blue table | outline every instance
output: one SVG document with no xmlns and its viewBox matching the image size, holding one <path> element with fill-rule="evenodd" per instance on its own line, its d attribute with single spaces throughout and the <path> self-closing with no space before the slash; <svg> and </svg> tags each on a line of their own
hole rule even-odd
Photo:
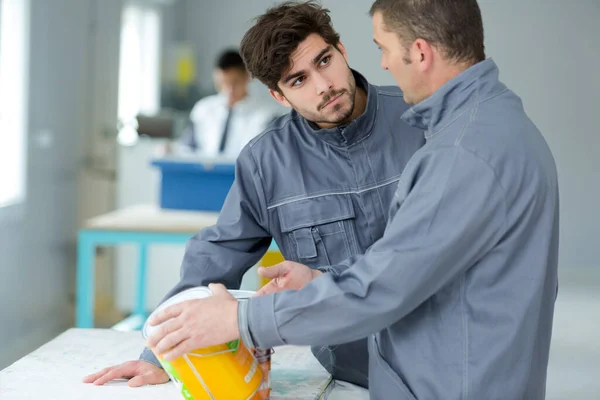
<svg viewBox="0 0 600 400">
<path fill-rule="evenodd" d="M 150 205 L 139 205 L 115 211 L 89 220 L 78 234 L 77 265 L 77 283 L 76 326 L 82 328 L 94 328 L 95 274 L 95 255 L 97 246 L 112 246 L 124 244 L 134 244 L 138 246 L 138 259 L 135 298 L 134 314 L 114 327 L 122 330 L 139 329 L 147 317 L 146 300 L 147 256 L 149 246 L 153 244 L 185 244 L 191 237 L 205 227 L 214 225 L 219 217 L 217 212 L 208 212 L 165 210 Z"/>
</svg>

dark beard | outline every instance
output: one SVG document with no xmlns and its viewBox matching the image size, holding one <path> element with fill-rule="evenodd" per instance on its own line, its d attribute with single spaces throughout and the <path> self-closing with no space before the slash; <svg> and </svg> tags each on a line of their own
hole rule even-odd
<svg viewBox="0 0 600 400">
<path fill-rule="evenodd" d="M 320 111 L 331 99 L 340 94 L 344 93 L 348 93 L 350 97 L 350 106 L 348 110 L 342 115 L 335 120 L 325 120 L 311 121 L 317 123 L 324 123 L 340 125 L 341 124 L 346 124 L 350 122 L 355 106 L 356 87 L 356 83 L 351 74 L 351 79 L 349 79 L 348 84 L 349 90 L 344 89 L 337 91 L 333 91 L 325 95 L 322 102 L 317 109 Z M 343 106 L 339 104 L 334 106 L 334 111 L 338 111 Z"/>
<path fill-rule="evenodd" d="M 315 123 L 326 123 L 340 125 L 349 123 L 351 119 L 354 109 L 355 104 L 355 100 L 354 96 L 350 96 L 350 106 L 348 110 L 343 114 L 339 117 L 334 120 L 324 120 L 312 121 Z M 338 112 L 342 105 L 340 104 L 336 104 L 334 107 L 334 111 Z M 330 96 L 333 97 L 335 96 Z"/>
</svg>

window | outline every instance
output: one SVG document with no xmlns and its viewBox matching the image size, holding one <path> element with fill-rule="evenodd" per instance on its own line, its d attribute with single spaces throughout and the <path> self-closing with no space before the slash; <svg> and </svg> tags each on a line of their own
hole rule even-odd
<svg viewBox="0 0 600 400">
<path fill-rule="evenodd" d="M 160 106 L 160 25 L 161 20 L 159 6 L 151 4 L 134 3 L 125 6 L 122 15 L 122 26 L 120 48 L 118 115 L 121 126 L 118 140 L 122 145 L 134 144 L 137 140 L 137 122 L 135 118 L 137 114 L 145 114 L 152 115 L 158 113 Z"/>
<path fill-rule="evenodd" d="M 29 35 L 29 0 L 0 0 L 0 207 L 21 202 L 25 196 L 26 127 L 27 123 L 27 95 Z"/>
</svg>

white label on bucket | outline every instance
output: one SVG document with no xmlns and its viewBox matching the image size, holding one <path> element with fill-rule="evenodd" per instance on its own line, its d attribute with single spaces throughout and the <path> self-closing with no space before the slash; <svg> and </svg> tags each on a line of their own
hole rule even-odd
<svg viewBox="0 0 600 400">
<path fill-rule="evenodd" d="M 245 377 L 244 380 L 247 385 L 250 381 L 251 381 L 255 374 L 257 369 L 258 363 L 255 359 L 251 367 L 251 368 L 248 373 Z"/>
</svg>

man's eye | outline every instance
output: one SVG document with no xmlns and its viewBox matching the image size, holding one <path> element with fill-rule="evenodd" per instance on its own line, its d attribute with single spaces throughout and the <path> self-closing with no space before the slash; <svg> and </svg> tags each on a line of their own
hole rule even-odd
<svg viewBox="0 0 600 400">
<path fill-rule="evenodd" d="M 382 48 L 379 46 L 377 46 L 377 49 L 380 51 L 382 51 Z"/>
<path fill-rule="evenodd" d="M 300 77 L 296 79 L 292 84 L 292 86 L 297 86 L 301 84 L 304 80 L 304 77 Z"/>
<path fill-rule="evenodd" d="M 324 57 L 320 62 L 320 65 L 323 66 L 328 65 L 331 59 L 331 57 L 330 56 L 326 56 L 328 57 Z"/>
</svg>

